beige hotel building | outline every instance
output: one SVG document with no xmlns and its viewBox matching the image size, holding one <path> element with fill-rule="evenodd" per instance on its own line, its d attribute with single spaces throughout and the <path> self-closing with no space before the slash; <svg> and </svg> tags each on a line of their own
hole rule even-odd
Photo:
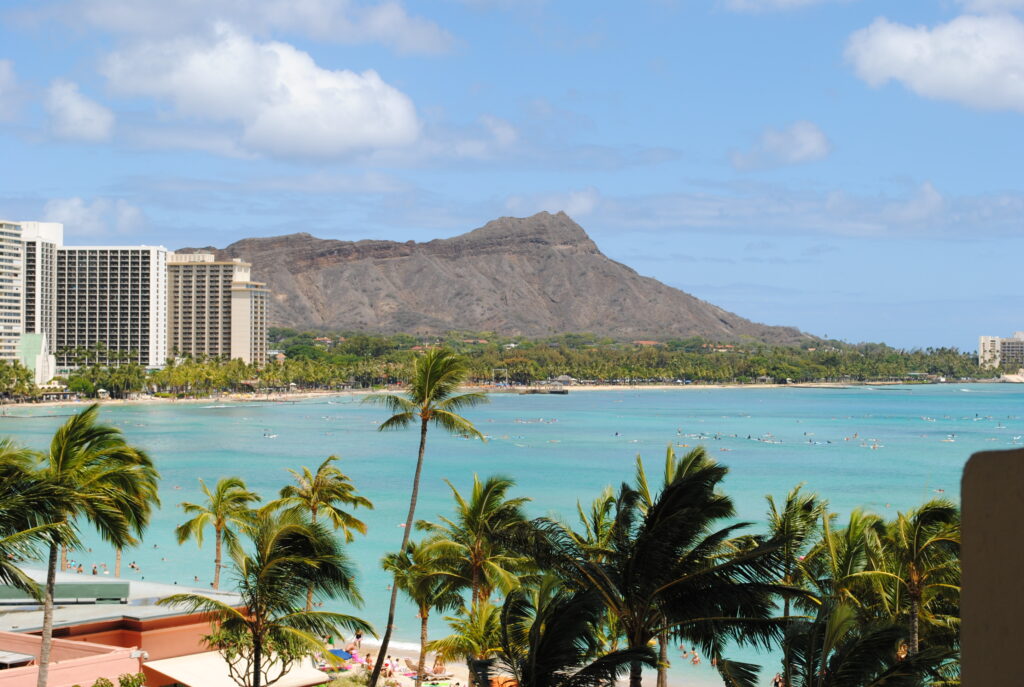
<svg viewBox="0 0 1024 687">
<path fill-rule="evenodd" d="M 238 358 L 247 363 L 265 364 L 267 356 L 267 343 L 269 292 L 264 283 L 251 281 L 251 264 L 236 258 L 229 261 L 218 261 L 212 253 L 175 254 L 171 253 L 168 262 L 168 345 L 171 356 L 205 356 L 232 359 Z"/>
</svg>

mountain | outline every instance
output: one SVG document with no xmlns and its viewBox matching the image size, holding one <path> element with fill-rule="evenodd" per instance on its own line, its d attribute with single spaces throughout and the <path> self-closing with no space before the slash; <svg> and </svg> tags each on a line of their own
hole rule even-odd
<svg viewBox="0 0 1024 687">
<path fill-rule="evenodd" d="M 792 344 L 814 339 L 794 328 L 769 326 L 752 322 L 639 273 L 603 255 L 583 229 L 565 214 L 543 212 L 527 218 L 502 217 L 464 235 L 422 243 L 367 240 L 354 242 L 320 239 L 306 233 L 240 240 L 223 249 L 181 249 L 186 252 L 215 250 L 220 258 L 240 258 L 253 264 L 253 279 L 266 281 L 272 292 L 271 324 L 285 327 L 394 333 L 440 333 L 452 330 L 493 331 L 508 335 L 540 336 L 587 332 L 624 339 L 700 336 L 721 342 L 749 338 L 772 343 Z"/>
</svg>

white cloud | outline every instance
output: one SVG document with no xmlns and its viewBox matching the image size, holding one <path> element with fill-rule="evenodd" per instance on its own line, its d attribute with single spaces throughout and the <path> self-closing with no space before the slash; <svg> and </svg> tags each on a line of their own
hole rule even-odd
<svg viewBox="0 0 1024 687">
<path fill-rule="evenodd" d="M 118 93 L 156 97 L 170 102 L 178 116 L 226 124 L 234 129 L 233 137 L 243 149 L 259 153 L 289 157 L 338 157 L 354 151 L 406 146 L 418 139 L 420 125 L 412 100 L 382 80 L 374 70 L 357 73 L 347 70 L 329 70 L 318 66 L 310 55 L 282 42 L 259 42 L 222 24 L 210 37 L 192 37 L 150 42 L 109 55 L 101 68 L 112 89 Z"/>
<path fill-rule="evenodd" d="M 507 198 L 505 202 L 506 210 L 517 215 L 531 215 L 541 211 L 556 213 L 562 211 L 575 219 L 592 214 L 602 200 L 601 194 L 592 187 L 561 193 L 534 195 L 517 195 Z"/>
<path fill-rule="evenodd" d="M 876 19 L 871 25 L 852 34 L 847 43 L 845 54 L 858 76 L 874 88 L 891 81 L 898 81 L 914 92 L 925 97 L 952 101 L 981 109 L 1008 109 L 1024 112 L 1024 23 L 1013 15 L 985 16 L 964 15 L 932 28 L 899 24 L 883 18 Z"/>
<path fill-rule="evenodd" d="M 61 138 L 86 141 L 107 141 L 111 136 L 115 120 L 113 112 L 107 108 L 81 94 L 77 84 L 59 78 L 53 82 L 47 92 L 45 102 L 46 109 L 50 115 L 50 125 L 54 134 Z"/>
<path fill-rule="evenodd" d="M 69 236 L 86 235 L 129 234 L 139 230 L 146 224 L 144 213 L 137 207 L 121 199 L 97 198 L 90 203 L 79 197 L 61 199 L 52 199 L 45 204 L 43 213 L 45 221 L 63 223 Z"/>
<path fill-rule="evenodd" d="M 812 122 L 800 120 L 783 129 L 766 128 L 757 144 L 748 153 L 734 152 L 731 157 L 733 166 L 738 169 L 745 170 L 805 163 L 825 158 L 831 152 L 831 144 L 822 130 Z"/>
<path fill-rule="evenodd" d="M 385 0 L 381 2 L 359 2 L 355 0 L 70 0 L 47 8 L 45 15 L 79 25 L 83 23 L 107 31 L 137 36 L 164 37 L 207 30 L 220 22 L 226 22 L 253 33 L 268 34 L 276 31 L 301 34 L 319 40 L 352 44 L 381 43 L 403 53 L 431 54 L 447 51 L 454 41 L 449 33 L 429 20 L 410 15 L 399 0 Z"/>
</svg>

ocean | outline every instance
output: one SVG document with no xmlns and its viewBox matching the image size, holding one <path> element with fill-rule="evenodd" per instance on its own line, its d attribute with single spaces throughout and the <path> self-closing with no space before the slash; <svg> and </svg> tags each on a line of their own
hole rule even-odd
<svg viewBox="0 0 1024 687">
<path fill-rule="evenodd" d="M 587 505 L 606 486 L 632 480 L 635 456 L 644 457 L 649 475 L 660 477 L 666 446 L 672 442 L 680 453 L 700 444 L 731 470 L 723 488 L 736 502 L 739 520 L 752 522 L 755 531 L 765 519 L 765 494 L 780 498 L 798 482 L 823 497 L 842 515 L 860 506 L 888 517 L 939 495 L 958 501 L 961 470 L 972 452 L 1024 446 L 1024 386 L 1002 384 L 839 387 L 574 391 L 566 396 L 494 394 L 488 404 L 465 414 L 489 438 L 485 443 L 448 436 L 435 429 L 429 435 L 417 519 L 432 519 L 453 509 L 447 480 L 464 493 L 470 489 L 473 473 L 509 475 L 518 484 L 512 494 L 531 497 L 529 513 L 574 519 L 577 500 Z M 141 547 L 126 551 L 122 575 L 160 582 L 208 586 L 213 567 L 212 534 L 200 551 L 193 542 L 178 546 L 172 529 L 185 520 L 178 503 L 199 500 L 198 478 L 212 485 L 221 476 L 238 475 L 268 500 L 291 478 L 286 468 L 315 467 L 330 454 L 341 456 L 340 467 L 375 505 L 375 510 L 355 512 L 370 529 L 347 548 L 359 568 L 359 586 L 366 603 L 361 611 L 345 608 L 381 627 L 385 622 L 389 580 L 378 565 L 383 554 L 399 546 L 417 450 L 418 431 L 379 433 L 375 428 L 386 416 L 384 409 L 361 404 L 360 396 L 344 395 L 287 403 L 181 403 L 105 406 L 101 418 L 121 428 L 129 441 L 149 451 L 161 473 L 161 508 L 155 515 Z M 72 408 L 9 406 L 0 423 L 0 434 L 41 450 Z M 113 553 L 87 531 L 86 550 L 71 555 L 89 571 L 94 563 L 113 567 Z M 413 608 L 402 600 L 395 631 L 399 642 L 418 642 L 418 623 Z M 709 667 L 681 665 L 673 670 L 673 684 L 716 684 Z M 446 628 L 441 618 L 432 621 L 431 636 L 441 636 Z M 776 670 L 774 662 L 765 665 L 766 681 Z"/>
</svg>

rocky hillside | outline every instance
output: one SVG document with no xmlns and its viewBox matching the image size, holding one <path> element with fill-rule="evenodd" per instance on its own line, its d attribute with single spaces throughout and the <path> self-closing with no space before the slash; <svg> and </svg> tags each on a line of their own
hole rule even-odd
<svg viewBox="0 0 1024 687">
<path fill-rule="evenodd" d="M 236 257 L 252 262 L 254 278 L 267 282 L 272 292 L 271 323 L 286 327 L 380 332 L 439 333 L 455 329 L 498 332 L 510 335 L 542 336 L 560 333 L 586 332 L 628 339 L 700 336 L 715 340 L 735 340 L 746 337 L 773 343 L 797 343 L 812 338 L 794 328 L 768 326 L 752 322 L 638 273 L 602 254 L 583 229 L 564 213 L 542 213 L 526 218 L 500 218 L 464 235 L 422 243 L 367 240 L 355 242 L 319 239 L 305 233 L 238 241 L 217 252 L 221 258 Z"/>
</svg>

